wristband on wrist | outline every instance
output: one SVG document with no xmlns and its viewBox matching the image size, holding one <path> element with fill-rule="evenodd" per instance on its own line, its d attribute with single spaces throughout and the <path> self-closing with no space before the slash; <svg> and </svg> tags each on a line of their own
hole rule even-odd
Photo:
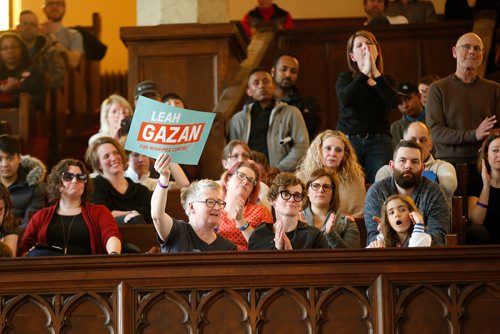
<svg viewBox="0 0 500 334">
<path fill-rule="evenodd" d="M 163 189 L 167 189 L 169 185 L 167 184 L 168 185 L 164 185 L 160 182 L 159 178 L 157 181 L 157 185 L 161 188 Z"/>
<path fill-rule="evenodd" d="M 115 251 L 113 251 L 108 254 L 110 255 L 119 255 L 119 253 Z"/>
<path fill-rule="evenodd" d="M 484 203 L 483 203 L 478 200 L 476 203 L 476 205 L 482 208 L 487 209 L 488 207 L 488 205 Z"/>
<path fill-rule="evenodd" d="M 241 231 L 245 231 L 247 228 L 248 230 L 249 224 L 247 221 L 243 226 L 238 227 L 239 230 Z"/>
</svg>

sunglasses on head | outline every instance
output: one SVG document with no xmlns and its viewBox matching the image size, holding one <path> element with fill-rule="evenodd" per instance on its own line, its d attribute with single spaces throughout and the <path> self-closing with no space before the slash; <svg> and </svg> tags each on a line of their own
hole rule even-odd
<svg viewBox="0 0 500 334">
<path fill-rule="evenodd" d="M 68 182 L 70 182 L 76 177 L 77 182 L 82 183 L 86 183 L 87 181 L 87 175 L 82 173 L 75 174 L 70 172 L 63 172 L 62 175 L 62 180 Z"/>
</svg>

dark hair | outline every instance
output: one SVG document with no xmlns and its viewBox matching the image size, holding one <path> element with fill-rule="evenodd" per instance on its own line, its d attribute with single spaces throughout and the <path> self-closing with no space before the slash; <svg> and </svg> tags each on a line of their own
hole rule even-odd
<svg viewBox="0 0 500 334">
<path fill-rule="evenodd" d="M 250 193 L 248 199 L 247 197 L 246 203 L 256 204 L 258 200 L 260 189 L 260 173 L 257 165 L 253 162 L 249 161 L 239 162 L 235 164 L 226 172 L 224 174 L 221 179 L 222 183 L 222 187 L 224 195 L 225 196 L 227 192 L 227 184 L 230 178 L 242 167 L 246 167 L 251 169 L 255 174 L 255 179 L 257 182 L 255 186 L 254 185 L 251 193 Z"/>
<path fill-rule="evenodd" d="M 429 74 L 431 75 L 427 75 L 418 80 L 417 86 L 421 84 L 424 84 L 428 86 L 434 82 L 438 80 L 440 80 L 440 78 L 439 76 L 434 74 Z"/>
<path fill-rule="evenodd" d="M 279 61 L 281 57 L 288 56 L 294 58 L 298 61 L 298 57 L 297 54 L 296 54 L 291 51 L 283 51 L 279 53 L 275 56 L 275 57 L 273 61 L 273 67 L 276 67 L 278 62 Z"/>
<path fill-rule="evenodd" d="M 418 208 L 412 199 L 408 196 L 400 194 L 396 194 L 388 197 L 383 204 L 381 211 L 381 232 L 384 237 L 384 241 L 387 247 L 395 247 L 399 242 L 399 238 L 396 231 L 394 231 L 390 225 L 389 220 L 387 214 L 387 204 L 393 200 L 399 199 L 405 204 L 410 212 L 414 211 L 419 212 Z M 409 230 L 408 236 L 404 243 L 406 245 L 413 230 L 413 224 L 411 224 Z"/>
<path fill-rule="evenodd" d="M 389 0 L 384 0 L 384 4 L 386 10 L 387 9 Z M 367 0 L 363 0 L 363 5 L 366 5 Z"/>
<path fill-rule="evenodd" d="M 396 160 L 396 157 L 398 152 L 400 148 L 411 148 L 419 150 L 421 157 L 421 161 L 423 164 L 423 159 L 422 152 L 421 148 L 415 140 L 401 140 L 396 146 L 394 150 L 393 159 L 394 160 Z"/>
<path fill-rule="evenodd" d="M 16 231 L 16 229 L 19 223 L 19 219 L 13 215 L 13 204 L 8 189 L 0 182 L 0 200 L 4 200 L 5 209 L 4 213 L 3 220 L 0 225 L 0 229 L 6 232 L 12 232 Z"/>
<path fill-rule="evenodd" d="M 250 159 L 257 163 L 258 164 L 260 164 L 267 168 L 268 167 L 270 167 L 266 155 L 261 152 L 253 150 L 251 150 L 250 153 Z"/>
<path fill-rule="evenodd" d="M 165 103 L 169 100 L 176 99 L 182 101 L 182 102 L 186 108 L 186 104 L 183 98 L 182 98 L 178 95 L 175 93 L 171 92 L 171 93 L 164 94 L 162 98 L 162 102 Z"/>
<path fill-rule="evenodd" d="M 307 194 L 305 185 L 302 180 L 301 180 L 292 173 L 288 172 L 282 172 L 275 177 L 270 186 L 268 192 L 267 197 L 269 201 L 275 201 L 281 191 L 286 189 L 286 187 L 291 186 L 299 185 L 302 189 L 301 193 L 305 198 Z"/>
<path fill-rule="evenodd" d="M 270 76 L 270 72 L 265 68 L 260 66 L 258 67 L 256 67 L 251 70 L 247 77 L 247 80 L 249 80 L 251 76 L 255 73 L 260 72 L 265 72 L 269 74 Z"/>
<path fill-rule="evenodd" d="M 92 167 L 94 172 L 102 172 L 97 151 L 99 147 L 104 144 L 108 143 L 114 146 L 118 151 L 122 158 L 123 165 L 127 160 L 126 154 L 122 146 L 114 139 L 110 137 L 99 137 L 91 143 L 91 144 L 87 149 L 85 156 L 86 162 Z"/>
<path fill-rule="evenodd" d="M 339 187 L 339 179 L 335 172 L 330 172 L 324 168 L 319 168 L 312 172 L 306 182 L 306 189 L 310 187 L 313 182 L 321 177 L 325 176 L 329 178 L 333 187 L 332 192 L 332 196 L 329 205 L 329 209 L 334 212 L 337 212 L 340 206 Z M 306 203 L 303 207 L 307 207 L 310 205 L 310 201 L 308 197 Z"/>
<path fill-rule="evenodd" d="M 6 135 L 0 135 L 0 151 L 4 152 L 5 153 L 14 155 L 16 154 L 20 155 L 21 153 L 21 146 L 19 140 L 12 136 L 8 135 L 4 134 Z"/>
<path fill-rule="evenodd" d="M 82 202 L 86 202 L 93 190 L 93 183 L 88 171 L 85 165 L 82 161 L 75 159 L 63 159 L 56 165 L 52 169 L 50 173 L 47 178 L 47 191 L 50 202 L 54 203 L 58 201 L 61 197 L 60 190 L 62 183 L 62 178 L 61 176 L 63 172 L 67 172 L 70 166 L 74 166 L 79 167 L 84 174 L 87 175 L 87 181 L 84 186 L 84 190 L 81 198 Z"/>
<path fill-rule="evenodd" d="M 120 137 L 127 136 L 129 132 L 133 116 L 128 116 L 123 119 L 122 119 L 120 123 L 120 127 L 118 131 L 118 136 Z"/>
<path fill-rule="evenodd" d="M 35 15 L 36 17 L 36 15 L 33 11 L 29 10 L 24 10 L 20 12 L 19 16 L 25 15 L 28 14 Z"/>
<path fill-rule="evenodd" d="M 17 33 L 11 32 L 6 32 L 0 35 L 0 47 L 5 39 L 10 38 L 14 39 L 18 44 L 20 48 L 21 52 L 21 58 L 18 67 L 23 69 L 27 69 L 31 66 L 31 62 L 28 50 L 25 44 Z M 0 68 L 5 68 L 5 64 L 4 64 L 3 60 L 0 60 Z"/>
<path fill-rule="evenodd" d="M 480 149 L 480 153 L 478 157 L 477 165 L 477 169 L 481 175 L 482 169 L 482 161 L 484 158 L 485 162 L 485 165 L 487 169 L 488 173 L 490 173 L 491 169 L 490 165 L 488 161 L 488 153 L 490 144 L 495 140 L 499 138 L 500 138 L 500 133 L 492 133 L 484 140 L 482 145 Z"/>
</svg>

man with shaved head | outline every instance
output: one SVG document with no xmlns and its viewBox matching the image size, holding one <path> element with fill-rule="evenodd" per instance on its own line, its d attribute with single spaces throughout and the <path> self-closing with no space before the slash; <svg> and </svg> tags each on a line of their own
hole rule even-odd
<svg viewBox="0 0 500 334">
<path fill-rule="evenodd" d="M 478 70 L 483 60 L 483 43 L 480 37 L 473 33 L 466 33 L 459 38 L 452 50 L 452 55 L 456 60 L 456 70 L 454 74 L 433 83 L 429 88 L 426 112 L 426 122 L 430 129 L 436 150 L 436 157 L 450 162 L 454 164 L 465 163 L 469 165 L 469 173 L 473 179 L 469 182 L 477 182 L 479 174 L 473 175 L 478 155 L 478 151 L 484 138 L 500 125 L 500 84 L 481 78 L 478 74 Z"/>
</svg>

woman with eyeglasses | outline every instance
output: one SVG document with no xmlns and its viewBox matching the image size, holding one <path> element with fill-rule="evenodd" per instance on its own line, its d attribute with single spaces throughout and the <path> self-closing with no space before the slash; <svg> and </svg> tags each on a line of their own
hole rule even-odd
<svg viewBox="0 0 500 334">
<path fill-rule="evenodd" d="M 126 154 L 122 147 L 117 141 L 110 137 L 101 137 L 96 139 L 92 143 L 88 148 L 86 154 L 86 160 L 98 174 L 94 179 L 94 191 L 91 198 L 91 202 L 104 205 L 110 210 L 118 224 L 142 224 L 146 223 L 151 224 L 150 207 L 151 195 L 148 188 L 125 177 L 125 168 Z"/>
<path fill-rule="evenodd" d="M 358 228 L 352 216 L 343 215 L 338 211 L 340 202 L 339 195 L 339 182 L 335 173 L 332 173 L 323 168 L 314 171 L 310 176 L 306 183 L 308 199 L 302 213 L 308 225 L 313 226 L 323 231 L 330 248 L 360 248 L 360 236 Z"/>
<path fill-rule="evenodd" d="M 45 96 L 44 81 L 41 73 L 32 67 L 29 53 L 27 48 L 17 33 L 10 32 L 6 32 L 0 35 L 0 108 L 17 107 L 19 106 L 20 93 L 25 92 L 30 93 L 34 105 L 38 112 L 43 112 L 45 107 L 44 102 Z"/>
<path fill-rule="evenodd" d="M 341 196 L 338 211 L 347 214 L 351 215 L 356 218 L 364 218 L 364 203 L 366 194 L 364 173 L 362 168 L 357 161 L 356 153 L 351 143 L 343 132 L 328 129 L 318 134 L 312 142 L 307 152 L 305 157 L 300 164 L 296 174 L 303 182 L 307 182 L 311 176 L 313 172 L 320 168 L 325 168 L 328 172 L 336 174 L 339 180 L 338 192 L 343 195 Z"/>
<path fill-rule="evenodd" d="M 54 166 L 47 180 L 47 188 L 49 199 L 52 205 L 35 213 L 29 222 L 22 239 L 21 246 L 21 251 L 31 256 L 60 255 L 76 255 L 119 254 L 121 250 L 121 235 L 117 225 L 110 212 L 105 206 L 88 203 L 88 196 L 92 191 L 93 185 L 83 162 L 72 159 L 64 159 Z"/>
<path fill-rule="evenodd" d="M 170 155 L 161 154 L 155 161 L 154 168 L 160 175 L 151 199 L 151 215 L 160 243 L 162 253 L 216 251 L 237 250 L 236 246 L 225 238 L 215 233 L 214 228 L 219 225 L 222 212 L 226 205 L 223 199 L 220 185 L 215 181 L 204 179 L 193 182 L 187 187 L 182 189 L 180 197 L 181 203 L 189 219 L 188 223 L 173 218 L 165 212 L 169 180 L 171 172 L 169 166 L 171 159 Z"/>
<path fill-rule="evenodd" d="M 223 148 L 223 155 L 222 164 L 225 171 L 229 170 L 232 166 L 233 167 L 236 163 L 249 161 L 251 158 L 251 151 L 248 145 L 244 142 L 240 140 L 232 140 Z M 258 203 L 266 207 L 270 212 L 271 206 L 267 199 L 267 194 L 269 187 L 261 179 L 260 184 L 260 188 L 258 196 Z"/>
<path fill-rule="evenodd" d="M 261 205 L 257 204 L 256 205 L 260 188 L 260 175 L 259 170 L 256 164 L 250 161 L 239 162 L 232 166 L 228 171 L 223 174 L 222 181 L 222 187 L 225 195 L 224 199 L 227 203 L 225 208 L 222 212 L 220 225 L 218 227 L 218 233 L 238 246 L 238 250 L 248 250 L 248 239 L 256 226 L 262 222 L 268 222 L 272 221 L 272 216 L 268 209 Z"/>
<path fill-rule="evenodd" d="M 248 250 L 274 250 L 307 249 L 328 248 L 328 243 L 320 230 L 303 222 L 299 219 L 303 201 L 306 194 L 306 189 L 304 183 L 292 173 L 284 172 L 277 175 L 270 187 L 268 194 L 268 199 L 275 210 L 276 222 L 271 224 L 265 222 L 256 227 L 249 239 Z"/>
</svg>

